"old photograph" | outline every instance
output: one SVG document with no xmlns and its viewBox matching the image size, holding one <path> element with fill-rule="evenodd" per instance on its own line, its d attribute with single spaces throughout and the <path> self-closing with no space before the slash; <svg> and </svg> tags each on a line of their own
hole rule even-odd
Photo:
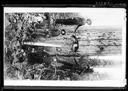
<svg viewBox="0 0 128 91">
<path fill-rule="evenodd" d="M 35 7 L 31 8 L 15 7 L 4 7 L 4 28 L 3 32 L 4 36 L 4 58 L 3 62 L 4 72 L 4 85 L 11 86 L 9 85 L 20 86 L 85 86 L 83 87 L 90 86 L 97 86 L 124 87 L 126 84 L 126 10 L 123 8 L 46 8 L 42 7 L 42 8 Z"/>
</svg>

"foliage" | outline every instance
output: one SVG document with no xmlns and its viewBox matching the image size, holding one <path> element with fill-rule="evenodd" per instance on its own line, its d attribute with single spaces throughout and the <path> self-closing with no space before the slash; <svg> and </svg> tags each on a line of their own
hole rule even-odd
<svg viewBox="0 0 128 91">
<path fill-rule="evenodd" d="M 34 80 L 38 79 L 43 80 L 77 80 L 79 76 L 79 72 L 76 71 L 82 71 L 79 68 L 72 66 L 65 70 L 64 66 L 61 66 L 64 64 L 58 63 L 53 61 L 54 57 L 48 56 L 50 55 L 45 52 L 44 51 L 44 47 L 38 47 L 24 46 L 23 43 L 25 41 L 34 41 L 35 37 L 34 39 L 31 35 L 37 30 L 35 29 L 42 28 L 43 25 L 44 30 L 45 29 L 49 28 L 47 23 L 49 23 L 46 19 L 47 17 L 44 15 L 50 15 L 50 22 L 51 27 L 54 27 L 54 21 L 52 23 L 52 18 L 53 20 L 57 19 L 61 14 L 48 14 L 41 13 L 43 14 L 35 13 L 5 13 L 6 17 L 10 24 L 5 27 L 5 63 L 7 68 L 6 72 L 8 77 L 11 79 L 29 79 Z M 65 16 L 63 17 L 68 17 L 72 15 L 70 13 L 68 14 L 62 14 L 63 15 Z M 37 25 L 41 25 L 41 26 L 37 26 Z M 34 54 L 33 52 L 34 49 Z"/>
</svg>

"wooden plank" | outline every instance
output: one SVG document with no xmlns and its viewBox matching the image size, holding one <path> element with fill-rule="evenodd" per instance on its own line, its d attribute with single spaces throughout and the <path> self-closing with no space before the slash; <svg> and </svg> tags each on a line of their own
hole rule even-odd
<svg viewBox="0 0 128 91">
<path fill-rule="evenodd" d="M 44 38 L 40 39 L 40 42 L 55 44 L 63 46 L 59 49 L 62 51 L 57 51 L 56 48 L 49 48 L 49 52 L 48 50 L 47 52 L 52 55 L 56 54 L 65 55 L 73 55 L 69 53 L 71 53 L 72 42 L 73 44 L 71 36 L 74 35 L 78 38 L 79 42 L 79 46 L 78 53 L 82 55 L 85 54 L 86 54 L 90 55 L 99 53 L 100 55 L 115 54 L 121 54 L 122 40 L 122 32 L 120 28 L 107 27 L 103 28 L 105 27 L 92 27 L 90 26 L 89 28 L 83 27 L 79 28 L 77 32 L 75 33 L 74 32 L 74 28 L 75 30 L 76 26 L 58 26 L 58 29 L 65 29 L 66 31 L 66 35 L 60 35 L 56 37 L 47 38 L 47 39 Z M 103 47 L 103 50 L 100 50 L 100 47 Z"/>
</svg>

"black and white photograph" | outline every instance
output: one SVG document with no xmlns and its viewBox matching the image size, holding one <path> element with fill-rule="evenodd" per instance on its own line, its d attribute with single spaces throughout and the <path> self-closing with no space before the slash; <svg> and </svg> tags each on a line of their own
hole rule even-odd
<svg viewBox="0 0 128 91">
<path fill-rule="evenodd" d="M 126 84 L 126 8 L 74 8 L 76 7 L 69 8 L 65 8 L 31 7 L 4 7 L 4 28 L 3 32 L 4 36 L 4 57 L 3 64 L 4 70 L 4 85 L 7 86 L 61 86 L 94 87 L 124 87 Z"/>
</svg>

